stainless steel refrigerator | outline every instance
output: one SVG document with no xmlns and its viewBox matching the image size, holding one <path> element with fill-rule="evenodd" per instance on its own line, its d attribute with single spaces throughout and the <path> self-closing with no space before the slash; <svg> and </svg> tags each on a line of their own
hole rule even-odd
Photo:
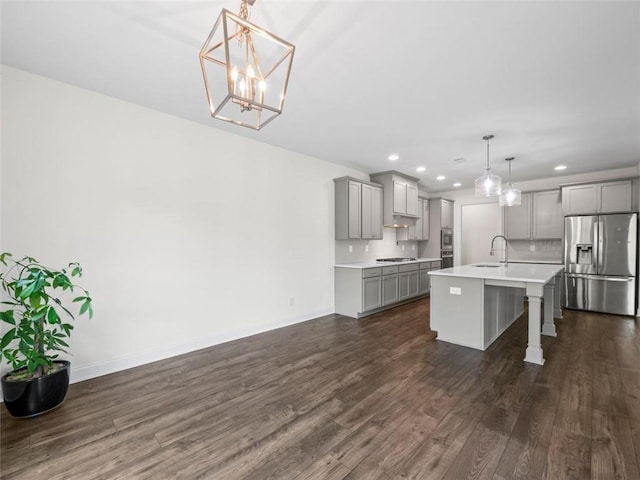
<svg viewBox="0 0 640 480">
<path fill-rule="evenodd" d="M 636 263 L 637 253 L 637 214 L 614 214 L 587 216 L 565 216 L 565 238 L 564 242 L 565 266 L 565 306 L 569 308 L 624 315 L 635 315 L 637 300 Z"/>
</svg>

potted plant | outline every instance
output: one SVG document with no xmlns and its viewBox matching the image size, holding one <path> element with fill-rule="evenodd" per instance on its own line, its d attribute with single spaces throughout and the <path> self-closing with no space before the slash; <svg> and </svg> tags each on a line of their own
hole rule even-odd
<svg viewBox="0 0 640 480">
<path fill-rule="evenodd" d="M 88 291 L 72 282 L 72 277 L 82 277 L 82 267 L 75 262 L 59 270 L 47 267 L 28 255 L 16 261 L 10 253 L 1 253 L 0 260 L 6 271 L 0 273 L 0 282 L 4 291 L 0 320 L 9 326 L 0 340 L 0 361 L 3 357 L 11 365 L 12 371 L 2 376 L 1 381 L 5 406 L 14 417 L 26 417 L 38 415 L 59 405 L 65 398 L 68 389 L 70 361 L 57 359 L 61 351 L 67 353 L 68 345 L 65 340 L 70 336 L 74 326 L 69 322 L 75 318 L 66 302 L 79 304 L 79 315 L 93 315 L 91 298 Z M 72 293 L 78 291 L 83 292 L 74 298 Z"/>
</svg>

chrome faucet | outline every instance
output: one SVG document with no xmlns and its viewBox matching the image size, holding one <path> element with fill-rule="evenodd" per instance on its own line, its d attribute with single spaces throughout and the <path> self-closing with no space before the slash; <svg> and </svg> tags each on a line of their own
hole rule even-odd
<svg viewBox="0 0 640 480">
<path fill-rule="evenodd" d="M 494 236 L 491 242 L 491 246 L 490 255 L 493 256 L 494 254 L 494 242 L 496 238 L 500 238 L 504 239 L 505 244 L 504 251 L 504 262 L 505 266 L 508 266 L 508 251 L 507 247 L 508 241 L 506 237 L 502 235 L 497 235 L 495 236 Z"/>
</svg>

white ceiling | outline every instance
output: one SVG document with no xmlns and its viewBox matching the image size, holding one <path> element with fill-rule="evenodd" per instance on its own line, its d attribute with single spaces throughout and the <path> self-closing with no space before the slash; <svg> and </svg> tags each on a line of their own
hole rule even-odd
<svg viewBox="0 0 640 480">
<path fill-rule="evenodd" d="M 370 173 L 392 169 L 416 176 L 427 191 L 448 191 L 455 180 L 468 189 L 482 172 L 486 158 L 485 134 L 495 134 L 491 147 L 491 161 L 495 172 L 506 177 L 506 156 L 513 156 L 513 182 L 568 174 L 635 166 L 640 163 L 640 2 L 539 2 L 525 1 L 491 2 L 257 0 L 251 19 L 297 46 L 284 114 L 259 132 L 210 119 L 197 55 L 222 7 L 237 12 L 240 1 L 2 1 L 2 63 L 187 119 Z M 386 158 L 391 153 L 399 153 L 400 160 L 391 164 Z M 560 174 L 552 168 L 563 163 L 569 168 Z M 422 174 L 414 170 L 421 165 L 428 169 Z M 443 182 L 435 179 L 439 173 L 448 177 Z"/>
</svg>

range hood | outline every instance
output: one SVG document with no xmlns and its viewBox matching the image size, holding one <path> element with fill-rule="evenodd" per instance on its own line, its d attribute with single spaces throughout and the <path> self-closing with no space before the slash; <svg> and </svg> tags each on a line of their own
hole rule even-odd
<svg viewBox="0 0 640 480">
<path fill-rule="evenodd" d="M 412 225 L 414 225 L 417 217 L 404 215 L 393 215 L 392 222 L 383 224 L 383 227 L 394 228 L 407 228 Z"/>
</svg>

